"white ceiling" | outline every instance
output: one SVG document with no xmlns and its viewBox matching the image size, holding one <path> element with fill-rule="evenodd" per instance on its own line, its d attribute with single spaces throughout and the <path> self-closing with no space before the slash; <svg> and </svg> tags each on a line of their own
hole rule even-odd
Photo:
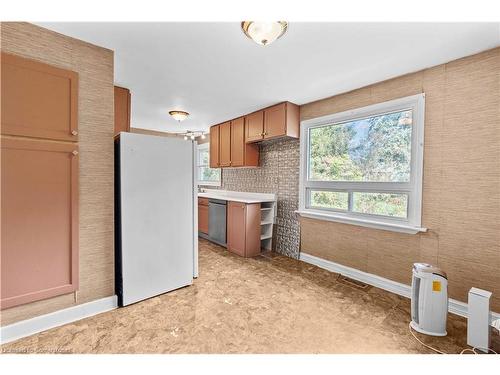
<svg viewBox="0 0 500 375">
<path fill-rule="evenodd" d="M 258 45 L 247 38 L 241 31 L 238 23 L 38 23 L 42 26 L 111 49 L 115 51 L 115 83 L 132 91 L 132 127 L 163 131 L 203 130 L 214 124 L 239 116 L 269 105 L 287 100 L 298 104 L 302 104 L 469 55 L 500 45 L 500 24 L 496 23 L 291 23 L 287 33 L 273 44 L 265 47 Z M 192 115 L 180 125 L 167 114 L 172 109 L 186 110 Z"/>
</svg>

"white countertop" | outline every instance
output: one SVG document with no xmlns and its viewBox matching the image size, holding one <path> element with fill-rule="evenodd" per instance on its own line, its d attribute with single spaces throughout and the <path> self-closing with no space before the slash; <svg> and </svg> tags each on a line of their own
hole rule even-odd
<svg viewBox="0 0 500 375">
<path fill-rule="evenodd" d="M 233 201 L 245 203 L 253 203 L 272 202 L 276 202 L 276 194 L 268 193 L 263 193 L 241 192 L 231 191 L 212 189 L 206 189 L 205 192 L 199 192 L 197 197 L 204 198 L 208 198 L 224 200 L 229 201 Z"/>
</svg>

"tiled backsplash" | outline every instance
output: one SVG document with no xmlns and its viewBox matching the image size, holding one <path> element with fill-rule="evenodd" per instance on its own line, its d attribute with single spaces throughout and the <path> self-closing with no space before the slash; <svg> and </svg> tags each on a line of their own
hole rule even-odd
<svg viewBox="0 0 500 375">
<path fill-rule="evenodd" d="M 274 227 L 273 248 L 276 252 L 295 258 L 299 257 L 300 235 L 300 227 L 294 211 L 298 209 L 299 167 L 299 140 L 293 139 L 283 139 L 285 140 L 267 141 L 260 145 L 260 168 L 235 168 L 223 169 L 222 182 L 222 189 L 226 190 L 267 193 L 276 193 L 278 198 L 277 221 Z"/>
</svg>

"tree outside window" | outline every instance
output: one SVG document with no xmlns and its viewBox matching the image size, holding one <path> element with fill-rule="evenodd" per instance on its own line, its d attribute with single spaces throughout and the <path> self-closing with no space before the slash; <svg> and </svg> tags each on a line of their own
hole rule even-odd
<svg viewBox="0 0 500 375">
<path fill-rule="evenodd" d="M 210 162 L 209 143 L 205 143 L 197 146 L 197 163 L 198 185 L 217 186 L 221 186 L 221 168 L 210 168 Z"/>
</svg>

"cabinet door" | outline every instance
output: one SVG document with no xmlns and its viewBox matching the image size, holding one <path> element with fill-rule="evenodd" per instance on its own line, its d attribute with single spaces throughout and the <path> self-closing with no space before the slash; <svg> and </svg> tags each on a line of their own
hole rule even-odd
<svg viewBox="0 0 500 375">
<path fill-rule="evenodd" d="M 129 90 L 125 88 L 114 86 L 114 111 L 115 131 L 115 135 L 121 132 L 130 132 L 131 95 Z"/>
<path fill-rule="evenodd" d="M 8 138 L 3 138 L 1 144 L 1 296 L 1 305 L 2 309 L 72 292 L 78 289 L 78 153 L 76 144 L 49 141 Z"/>
<path fill-rule="evenodd" d="M 220 160 L 220 167 L 226 167 L 231 166 L 231 122 L 227 122 L 219 125 L 220 133 L 219 138 Z"/>
<path fill-rule="evenodd" d="M 198 231 L 203 233 L 208 234 L 208 221 L 209 215 L 208 206 L 200 204 L 198 206 Z"/>
<path fill-rule="evenodd" d="M 246 213 L 246 206 L 244 203 L 234 202 L 228 202 L 227 231 L 227 246 L 229 251 L 241 256 L 245 256 L 246 240 L 246 227 L 245 223 Z"/>
<path fill-rule="evenodd" d="M 244 166 L 245 162 L 245 150 L 244 127 L 244 117 L 231 121 L 231 167 L 237 167 Z"/>
<path fill-rule="evenodd" d="M 13 55 L 1 53 L 1 130 L 2 134 L 16 135 L 59 140 L 72 141 L 78 141 L 78 122 L 77 118 L 78 110 L 78 77 L 77 73 Z"/>
<path fill-rule="evenodd" d="M 219 149 L 219 126 L 212 126 L 210 129 L 210 167 L 213 168 L 219 168 L 220 166 Z"/>
<path fill-rule="evenodd" d="M 264 139 L 282 136 L 286 135 L 286 103 L 283 103 L 264 110 Z"/>
<path fill-rule="evenodd" d="M 261 251 L 261 203 L 256 203 L 254 204 L 247 204 L 246 207 L 245 232 L 246 232 L 245 251 L 245 257 L 251 257 L 259 255 Z"/>
<path fill-rule="evenodd" d="M 246 116 L 246 132 L 245 141 L 248 142 L 260 141 L 263 137 L 264 125 L 264 114 L 262 110 L 257 112 L 253 113 Z"/>
</svg>

